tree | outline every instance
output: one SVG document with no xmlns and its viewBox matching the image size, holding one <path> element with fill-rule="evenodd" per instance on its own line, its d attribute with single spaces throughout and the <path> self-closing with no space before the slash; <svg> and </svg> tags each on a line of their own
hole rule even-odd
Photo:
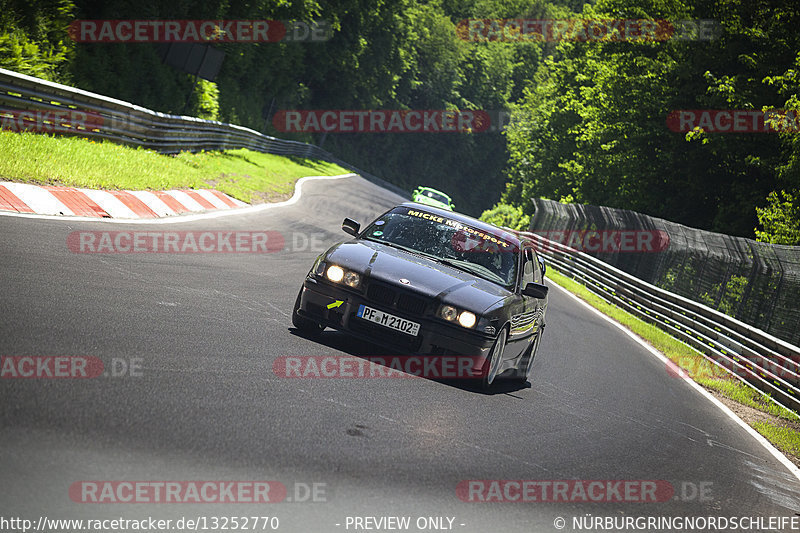
<svg viewBox="0 0 800 533">
<path fill-rule="evenodd" d="M 768 203 L 767 207 L 761 208 L 757 207 L 756 210 L 759 222 L 764 230 L 755 229 L 756 239 L 761 242 L 789 245 L 800 245 L 800 194 L 792 194 L 785 191 L 776 192 L 772 191 L 767 198 Z"/>
<path fill-rule="evenodd" d="M 712 41 L 687 40 L 563 42 L 541 66 L 517 107 L 531 118 L 532 129 L 511 132 L 508 137 L 510 158 L 505 199 L 531 212 L 530 197 L 574 198 L 577 202 L 631 209 L 693 226 L 736 235 L 750 236 L 756 219 L 754 209 L 770 191 L 785 187 L 793 190 L 798 186 L 795 160 L 787 157 L 798 153 L 797 133 L 749 133 L 671 132 L 666 125 L 666 116 L 674 109 L 757 109 L 796 105 L 797 81 L 797 50 L 800 46 L 800 38 L 794 30 L 800 19 L 789 0 L 768 2 L 697 0 L 599 0 L 595 6 L 584 6 L 583 16 L 589 18 L 686 20 L 691 19 L 717 19 L 721 24 L 719 35 Z"/>
<path fill-rule="evenodd" d="M 66 68 L 72 57 L 74 43 L 69 39 L 67 30 L 75 9 L 74 3 L 70 0 L 0 0 L 0 68 L 2 68 L 52 81 L 68 82 L 69 78 Z"/>
<path fill-rule="evenodd" d="M 527 231 L 530 225 L 530 217 L 524 214 L 521 208 L 506 204 L 498 203 L 492 208 L 483 212 L 479 219 L 494 225 L 520 231 Z"/>
</svg>

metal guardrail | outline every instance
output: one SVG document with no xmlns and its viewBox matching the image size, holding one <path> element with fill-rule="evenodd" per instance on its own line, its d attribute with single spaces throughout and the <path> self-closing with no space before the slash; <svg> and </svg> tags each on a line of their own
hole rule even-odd
<svg viewBox="0 0 800 533">
<path fill-rule="evenodd" d="M 662 329 L 675 338 L 686 343 L 703 354 L 705 358 L 722 368 L 747 385 L 769 396 L 771 400 L 795 412 L 800 411 L 800 348 L 711 308 L 643 281 L 592 256 L 536 234 L 527 232 L 517 232 L 534 241 L 540 254 L 561 272 L 581 282 L 591 291 L 607 301 Z"/>
<path fill-rule="evenodd" d="M 260 152 L 328 161 L 348 169 L 408 199 L 408 192 L 371 174 L 362 171 L 314 145 L 272 137 L 242 126 L 184 116 L 164 114 L 126 102 L 0 68 L 0 124 L 15 124 L 24 129 L 46 133 L 69 134 L 95 139 L 101 139 L 169 154 L 182 151 L 225 150 L 244 148 Z"/>
</svg>

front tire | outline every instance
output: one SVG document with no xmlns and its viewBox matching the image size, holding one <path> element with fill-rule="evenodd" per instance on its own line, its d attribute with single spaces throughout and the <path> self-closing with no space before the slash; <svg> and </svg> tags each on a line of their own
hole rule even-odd
<svg viewBox="0 0 800 533">
<path fill-rule="evenodd" d="M 302 289 L 298 294 L 292 313 L 292 323 L 295 328 L 304 333 L 311 334 L 318 334 L 324 330 L 324 326 L 310 319 L 300 316 L 298 313 L 301 301 Z"/>
<path fill-rule="evenodd" d="M 521 383 L 525 383 L 529 380 L 534 360 L 538 350 L 543 330 L 540 328 L 531 344 L 522 355 L 515 370 L 513 379 Z"/>
<path fill-rule="evenodd" d="M 481 388 L 486 391 L 490 389 L 497 380 L 500 370 L 502 364 L 504 351 L 507 338 L 507 329 L 503 328 L 496 339 L 484 364 L 481 370 Z"/>
</svg>

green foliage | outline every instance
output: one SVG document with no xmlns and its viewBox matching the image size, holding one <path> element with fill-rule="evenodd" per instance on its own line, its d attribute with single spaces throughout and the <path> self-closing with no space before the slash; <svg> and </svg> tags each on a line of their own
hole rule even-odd
<svg viewBox="0 0 800 533">
<path fill-rule="evenodd" d="M 725 285 L 725 289 L 721 296 L 719 305 L 716 304 L 715 297 L 707 292 L 704 292 L 698 296 L 698 300 L 704 304 L 731 316 L 736 316 L 738 307 L 741 301 L 748 283 L 748 277 L 733 275 Z M 720 283 L 712 288 L 712 294 L 719 294 L 722 287 Z"/>
<path fill-rule="evenodd" d="M 696 42 L 683 40 L 626 42 L 559 43 L 557 52 L 539 66 L 534 80 L 518 103 L 519 110 L 534 118 L 535 128 L 508 133 L 509 182 L 503 199 L 531 211 L 530 196 L 565 197 L 572 193 L 576 202 L 627 208 L 693 226 L 736 235 L 750 236 L 755 222 L 754 207 L 781 182 L 798 184 L 800 144 L 797 133 L 674 133 L 665 126 L 669 111 L 681 109 L 755 109 L 797 106 L 799 34 L 790 29 L 800 23 L 800 15 L 789 0 L 780 0 L 767 4 L 738 0 L 719 2 L 663 0 L 599 0 L 595 6 L 585 6 L 583 16 L 616 18 L 717 19 L 722 27 L 717 40 Z"/>
<path fill-rule="evenodd" d="M 514 230 L 523 231 L 528 230 L 530 223 L 530 217 L 524 214 L 521 208 L 507 204 L 499 203 L 492 208 L 483 212 L 479 219 L 498 226 L 509 228 Z"/>
<path fill-rule="evenodd" d="M 72 0 L 32 0 L 28 1 L 0 0 L 0 67 L 51 81 L 68 82 L 69 78 L 64 68 L 71 58 L 74 44 L 68 37 L 67 29 L 75 8 Z"/>
<path fill-rule="evenodd" d="M 216 83 L 200 79 L 198 82 L 192 95 L 192 107 L 196 116 L 203 119 L 212 120 L 217 120 L 219 117 L 219 90 Z"/>
<path fill-rule="evenodd" d="M 353 13 L 344 14 L 341 4 L 322 14 L 341 20 L 342 30 L 325 47 L 320 61 L 313 60 L 322 73 L 318 82 L 314 73 L 309 80 L 310 108 L 457 109 L 497 110 L 506 108 L 515 88 L 515 77 L 524 77 L 517 73 L 530 67 L 538 56 L 529 49 L 538 45 L 523 47 L 508 43 L 466 43 L 457 36 L 454 25 L 471 11 L 452 15 L 439 1 L 419 2 L 407 0 L 365 7 L 355 19 Z M 324 148 L 364 170 L 380 175 L 410 190 L 422 181 L 448 193 L 461 211 L 477 215 L 496 201 L 503 187 L 502 169 L 507 159 L 504 137 L 497 133 L 454 134 L 448 133 L 329 135 L 324 137 Z M 345 27 L 370 44 L 363 47 L 344 33 Z M 341 62 L 350 57 L 355 69 L 342 76 Z M 369 82 L 369 90 L 361 91 L 362 84 Z M 529 58 L 527 66 L 522 58 Z"/>
<path fill-rule="evenodd" d="M 763 230 L 755 229 L 756 239 L 761 242 L 789 245 L 800 245 L 800 194 L 792 194 L 785 191 L 772 191 L 767 198 L 768 205 L 762 208 L 756 207 L 757 216 Z"/>
</svg>

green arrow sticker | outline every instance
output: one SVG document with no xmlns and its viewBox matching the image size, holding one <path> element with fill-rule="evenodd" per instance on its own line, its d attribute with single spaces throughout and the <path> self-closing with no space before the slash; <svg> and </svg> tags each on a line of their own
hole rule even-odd
<svg viewBox="0 0 800 533">
<path fill-rule="evenodd" d="M 332 309 L 341 306 L 343 302 L 342 300 L 337 300 L 332 303 L 327 305 L 327 309 Z"/>
</svg>

